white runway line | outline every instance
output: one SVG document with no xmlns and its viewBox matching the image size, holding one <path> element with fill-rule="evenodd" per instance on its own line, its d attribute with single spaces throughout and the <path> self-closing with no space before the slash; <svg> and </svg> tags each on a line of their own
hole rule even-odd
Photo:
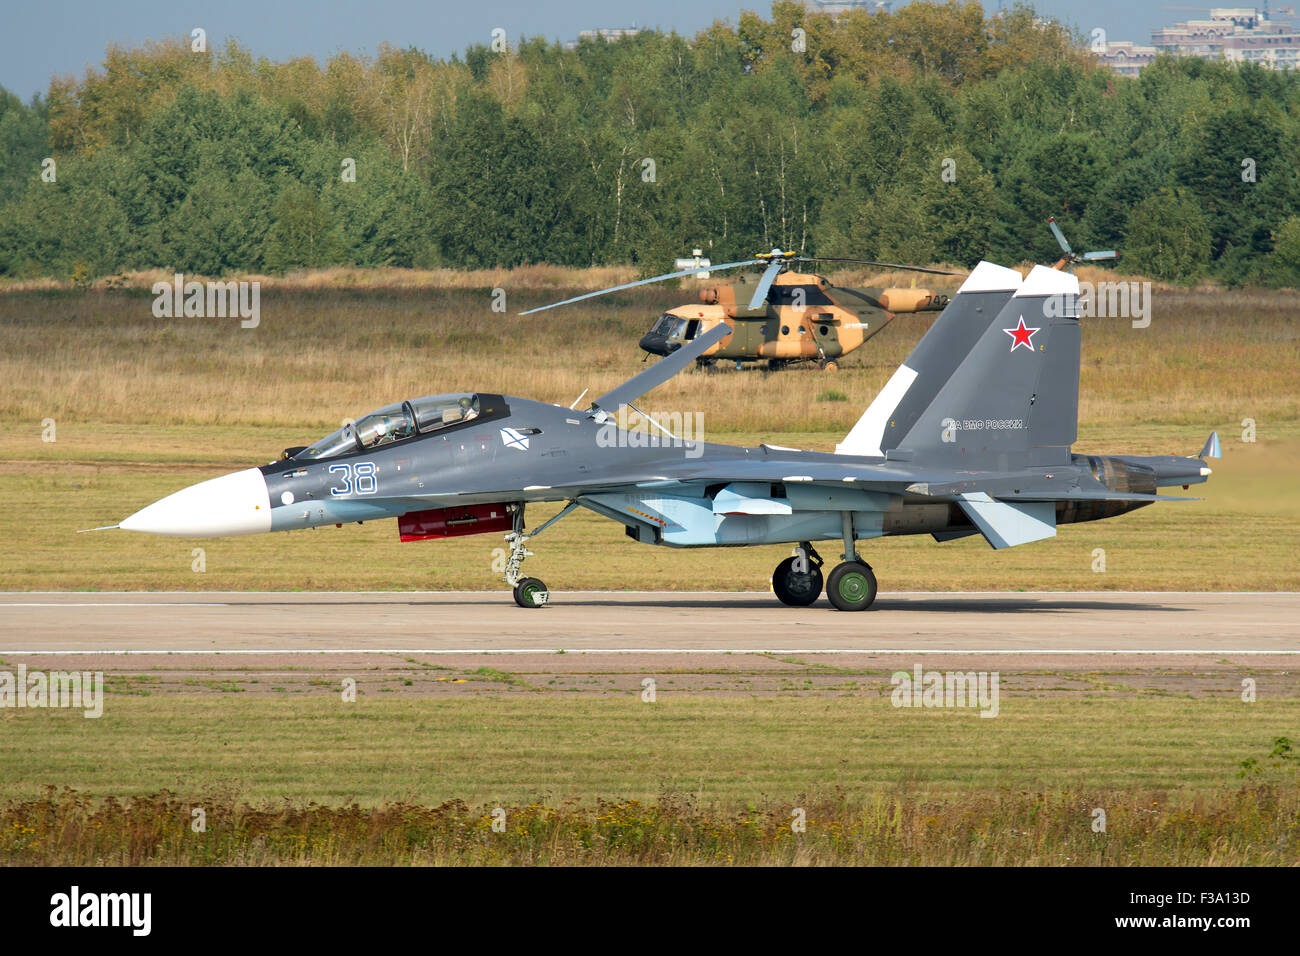
<svg viewBox="0 0 1300 956">
<path fill-rule="evenodd" d="M 0 602 L 0 607 L 64 608 L 79 607 L 117 607 L 126 608 L 149 607 L 165 607 L 169 608 L 186 607 L 225 607 L 230 605 L 223 602 L 87 602 L 67 603 L 55 602 L 42 603 L 28 602 L 24 603 L 14 602 Z"/>
<path fill-rule="evenodd" d="M 964 649 L 938 648 L 910 649 L 887 648 L 823 649 L 631 648 L 593 648 L 425 649 L 377 649 L 365 648 L 343 649 L 192 649 L 0 650 L 0 659 L 7 655 L 52 656 L 244 655 L 457 655 L 472 656 L 509 655 L 768 655 L 977 655 L 1022 656 L 1028 655 L 1147 656 L 1211 655 L 1290 656 L 1300 655 L 1300 650 L 1212 649 Z"/>
</svg>

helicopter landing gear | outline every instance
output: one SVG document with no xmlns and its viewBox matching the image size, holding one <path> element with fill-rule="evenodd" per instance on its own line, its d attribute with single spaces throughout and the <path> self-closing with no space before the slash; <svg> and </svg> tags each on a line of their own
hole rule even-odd
<svg viewBox="0 0 1300 956">
<path fill-rule="evenodd" d="M 547 528 L 569 514 L 578 507 L 577 501 L 570 501 L 562 510 L 530 534 L 524 528 L 524 503 L 513 506 L 513 517 L 514 529 L 504 536 L 509 550 L 504 571 L 505 582 L 513 588 L 513 596 L 516 603 L 522 608 L 537 608 L 545 606 L 549 602 L 550 592 L 539 578 L 521 576 L 521 567 L 525 558 L 534 554 L 524 546 L 528 540 L 540 534 Z"/>
<path fill-rule="evenodd" d="M 838 371 L 838 364 L 833 360 L 823 360 L 818 363 L 819 370 L 830 372 L 834 372 Z"/>
<path fill-rule="evenodd" d="M 782 561 L 774 571 L 771 580 L 772 590 L 781 602 L 789 606 L 804 607 L 812 605 L 821 594 L 823 585 L 822 559 L 809 542 L 801 542 L 795 555 Z"/>
<path fill-rule="evenodd" d="M 842 611 L 860 611 L 868 609 L 874 601 L 877 593 L 877 581 L 871 567 L 856 554 L 855 537 L 851 512 L 841 512 L 844 546 L 843 562 L 833 569 L 826 583 L 827 597 L 835 608 Z"/>
</svg>

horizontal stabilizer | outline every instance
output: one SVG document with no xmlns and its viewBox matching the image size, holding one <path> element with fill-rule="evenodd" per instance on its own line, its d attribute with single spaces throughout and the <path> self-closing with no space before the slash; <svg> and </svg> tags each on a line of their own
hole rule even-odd
<svg viewBox="0 0 1300 956">
<path fill-rule="evenodd" d="M 1023 502 L 1015 504 L 994 500 L 983 492 L 962 494 L 957 502 L 995 550 L 1010 547 L 1056 536 L 1055 502 Z"/>
</svg>

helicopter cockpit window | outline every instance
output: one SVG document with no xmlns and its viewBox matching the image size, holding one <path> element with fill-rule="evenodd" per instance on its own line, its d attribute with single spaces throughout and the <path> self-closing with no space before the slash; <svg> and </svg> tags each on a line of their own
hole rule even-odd
<svg viewBox="0 0 1300 956">
<path fill-rule="evenodd" d="M 416 399 L 409 403 L 412 408 L 419 430 L 423 433 L 476 418 L 479 413 L 479 400 L 477 395 L 465 394 L 448 394 L 432 396 Z"/>
<path fill-rule="evenodd" d="M 415 420 L 408 403 L 397 403 L 368 414 L 357 421 L 355 427 L 358 438 L 363 449 L 373 448 L 411 437 L 415 434 Z"/>
<path fill-rule="evenodd" d="M 660 333 L 670 339 L 682 339 L 686 331 L 688 323 L 688 319 L 675 316 L 666 316 L 664 323 L 660 329 Z"/>
<path fill-rule="evenodd" d="M 667 335 L 671 329 L 677 317 L 669 313 L 663 313 L 656 322 L 651 329 L 652 333 Z"/>
</svg>

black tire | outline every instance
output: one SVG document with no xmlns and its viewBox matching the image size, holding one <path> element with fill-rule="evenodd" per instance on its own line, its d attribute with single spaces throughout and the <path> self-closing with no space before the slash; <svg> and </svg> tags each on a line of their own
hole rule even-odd
<svg viewBox="0 0 1300 956">
<path fill-rule="evenodd" d="M 795 557 L 789 557 L 779 564 L 773 573 L 772 580 L 773 591 L 781 602 L 789 606 L 805 607 L 813 604 L 821 594 L 823 586 L 823 576 L 820 568 L 807 559 L 807 572 L 799 573 L 794 570 Z"/>
<path fill-rule="evenodd" d="M 829 576 L 826 586 L 827 597 L 835 608 L 842 611 L 860 611 L 868 609 L 874 601 L 877 593 L 877 581 L 871 568 L 863 562 L 844 562 L 833 569 Z"/>
<path fill-rule="evenodd" d="M 527 577 L 518 582 L 513 591 L 514 600 L 519 607 L 532 609 L 544 606 L 549 595 L 546 586 L 539 578 Z M 541 603 L 537 603 L 536 596 L 540 593 L 547 596 Z"/>
</svg>

